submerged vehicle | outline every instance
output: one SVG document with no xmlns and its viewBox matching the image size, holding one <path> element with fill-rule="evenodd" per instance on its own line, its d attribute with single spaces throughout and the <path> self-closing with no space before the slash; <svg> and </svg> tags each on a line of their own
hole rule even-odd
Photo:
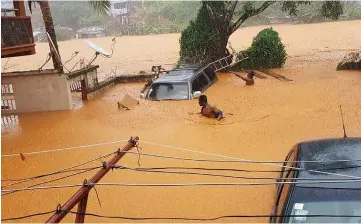
<svg viewBox="0 0 361 224">
<path fill-rule="evenodd" d="M 286 158 L 280 173 L 280 178 L 295 178 L 293 179 L 282 179 L 278 181 L 296 182 L 289 184 L 278 184 L 276 191 L 276 198 L 273 210 L 273 217 L 269 218 L 271 223 L 329 223 L 333 222 L 342 223 L 361 223 L 361 182 L 359 181 L 361 176 L 361 138 L 344 138 L 340 139 L 330 139 L 302 142 L 292 148 Z M 296 170 L 291 168 L 296 166 Z M 305 183 L 310 181 L 314 183 Z M 356 178 L 354 182 L 352 178 Z M 333 181 L 336 179 L 340 181 Z"/>
<path fill-rule="evenodd" d="M 190 100 L 198 97 L 208 88 L 215 83 L 218 79 L 214 70 L 208 66 L 192 65 L 186 65 L 170 71 L 165 75 L 157 79 L 151 84 L 147 93 L 142 93 L 140 97 L 143 99 L 156 100 Z"/>
</svg>

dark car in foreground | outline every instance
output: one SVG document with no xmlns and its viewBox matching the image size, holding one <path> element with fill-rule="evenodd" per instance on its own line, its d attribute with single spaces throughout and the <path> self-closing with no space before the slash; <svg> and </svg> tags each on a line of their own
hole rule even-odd
<svg viewBox="0 0 361 224">
<path fill-rule="evenodd" d="M 168 74 L 161 77 L 155 80 L 151 85 L 149 91 L 145 94 L 141 94 L 141 98 L 145 99 L 156 100 L 188 100 L 199 97 L 201 94 L 203 92 L 218 80 L 215 71 L 207 65 L 208 66 L 190 65 L 182 66 L 176 69 L 169 71 Z"/>
<path fill-rule="evenodd" d="M 282 184 L 277 185 L 275 204 L 273 210 L 273 215 L 282 216 L 270 218 L 270 222 L 293 223 L 361 223 L 361 182 L 351 180 L 361 176 L 361 138 L 344 138 L 340 139 L 330 139 L 304 142 L 300 143 L 293 147 L 287 156 L 280 174 L 280 178 L 296 178 L 287 180 L 283 179 L 278 181 L 296 182 L 298 183 Z M 293 166 L 298 168 L 296 169 L 288 168 Z M 309 183 L 311 182 L 325 182 L 323 183 Z"/>
</svg>

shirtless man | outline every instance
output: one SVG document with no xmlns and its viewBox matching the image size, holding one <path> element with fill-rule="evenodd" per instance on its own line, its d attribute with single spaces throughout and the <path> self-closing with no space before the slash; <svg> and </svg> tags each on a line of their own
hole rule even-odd
<svg viewBox="0 0 361 224">
<path fill-rule="evenodd" d="M 220 110 L 215 106 L 210 105 L 207 103 L 207 99 L 206 95 L 201 95 L 199 98 L 199 105 L 202 106 L 201 113 L 204 116 L 211 118 L 216 118 L 217 120 L 221 120 L 223 117 L 223 112 Z"/>
<path fill-rule="evenodd" d="M 254 72 L 255 71 L 250 71 L 247 75 L 246 77 L 240 76 L 239 77 L 246 82 L 246 85 L 253 85 L 254 83 L 254 78 L 253 80 Z"/>
</svg>

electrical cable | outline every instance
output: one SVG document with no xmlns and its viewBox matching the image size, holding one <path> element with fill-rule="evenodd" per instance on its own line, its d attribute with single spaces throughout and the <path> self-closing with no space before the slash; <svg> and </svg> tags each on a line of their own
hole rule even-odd
<svg viewBox="0 0 361 224">
<path fill-rule="evenodd" d="M 4 187 L 16 185 L 18 184 L 27 182 L 44 177 L 53 175 L 61 173 L 64 171 L 67 171 L 80 166 L 96 161 L 102 158 L 104 158 L 108 157 L 113 154 L 115 154 L 115 152 L 111 152 L 113 153 L 106 154 L 104 155 L 91 160 L 78 164 L 71 167 L 67 168 L 52 172 L 28 178 L 24 178 L 24 179 L 14 183 L 12 183 L 5 185 L 1 186 Z"/>
<path fill-rule="evenodd" d="M 17 217 L 2 219 L 1 220 L 2 222 L 7 221 L 12 221 L 16 220 L 23 219 L 31 217 L 45 215 L 50 214 L 56 212 L 56 210 L 52 210 L 54 211 L 51 211 L 39 213 L 29 215 Z"/>
<path fill-rule="evenodd" d="M 328 181 L 301 181 L 267 182 L 257 182 L 231 183 L 223 183 L 219 182 L 213 183 L 209 182 L 209 183 L 205 182 L 199 183 L 174 183 L 176 184 L 168 183 L 147 183 L 143 184 L 135 183 L 136 184 L 128 183 L 88 183 L 85 185 L 94 186 L 113 186 L 136 187 L 171 187 L 194 186 L 261 186 L 272 185 L 295 184 L 316 184 L 329 183 L 327 184 L 334 183 L 357 183 L 361 182 L 361 179 L 353 179 L 351 180 L 344 180 L 336 181 L 332 180 Z M 30 189 L 23 189 L 26 190 L 32 190 Z M 359 188 L 355 188 L 357 189 L 361 189 L 361 187 Z"/>
<path fill-rule="evenodd" d="M 213 162 L 218 163 L 216 162 L 223 163 L 242 163 L 242 161 L 234 160 L 220 160 L 200 159 L 196 159 L 185 157 L 170 156 L 159 154 L 158 154 L 141 153 L 140 155 L 151 157 L 163 158 L 170 159 L 186 161 L 203 162 Z M 232 171 L 253 172 L 276 172 L 278 173 L 287 171 L 289 170 L 280 171 L 282 170 L 256 170 L 236 169 L 217 169 L 209 168 L 209 170 L 227 170 Z M 361 166 L 361 165 L 359 166 L 352 166 L 338 167 L 330 168 L 318 169 L 318 171 L 333 170 L 345 169 L 360 168 Z M 137 154 L 139 153 L 129 151 L 128 151 L 124 153 L 135 154 L 139 155 Z M 309 170 L 302 168 L 298 168 L 298 170 L 306 171 L 310 171 Z M 290 169 L 294 169 L 298 167 L 291 167 L 290 165 Z M 193 169 L 197 169 L 199 168 L 195 168 Z M 201 168 L 199 169 L 203 169 L 205 168 Z M 177 168 L 176 166 L 175 169 Z M 192 169 L 194 168 L 189 168 Z"/>
<path fill-rule="evenodd" d="M 177 174 L 196 175 L 205 176 L 222 177 L 238 179 L 244 179 L 265 180 L 312 180 L 316 181 L 325 180 L 359 180 L 354 178 L 350 179 L 342 178 L 316 178 L 318 179 L 312 178 L 284 178 L 264 177 L 247 177 L 243 176 L 227 175 L 218 174 L 193 172 L 182 172 L 172 171 L 154 170 L 151 168 L 134 168 L 116 165 L 115 166 L 111 166 L 112 168 L 117 169 L 124 169 L 129 170 L 146 172 L 161 173 Z M 358 179 L 361 180 L 361 178 Z"/>
<path fill-rule="evenodd" d="M 135 183 L 137 184 L 127 183 L 96 183 L 76 184 L 70 185 L 48 186 L 39 187 L 25 188 L 13 189 L 5 190 L 1 190 L 3 193 L 15 191 L 21 191 L 38 190 L 64 188 L 83 186 L 113 186 L 136 187 L 175 187 L 208 186 L 261 186 L 272 185 L 295 184 L 316 184 L 329 183 L 327 184 L 334 183 L 357 183 L 361 182 L 361 180 L 355 179 L 350 180 L 346 180 L 338 181 L 330 180 L 332 181 L 309 181 L 277 182 L 262 182 L 246 183 L 248 182 L 240 183 L 220 183 L 222 182 L 214 183 L 209 183 L 205 182 L 201 183 L 177 183 L 173 184 L 165 183 L 147 183 L 141 184 Z M 361 188 L 354 188 L 357 189 L 361 189 Z"/>
<path fill-rule="evenodd" d="M 111 216 L 103 215 L 92 213 L 84 213 L 76 212 L 69 210 L 54 210 L 51 211 L 39 213 L 23 216 L 3 219 L 0 221 L 12 221 L 31 217 L 44 215 L 54 213 L 68 213 L 77 215 L 90 216 L 101 218 L 117 219 L 136 220 L 174 220 L 197 221 L 214 221 L 219 219 L 232 218 L 272 218 L 270 217 L 279 218 L 303 217 L 316 217 L 339 218 L 361 218 L 361 215 L 326 215 L 325 214 L 319 215 L 318 214 L 312 215 L 227 215 L 210 218 L 200 218 L 178 217 L 137 217 L 115 216 Z"/>
<path fill-rule="evenodd" d="M 32 177 L 25 178 L 11 179 L 2 179 L 1 182 L 15 182 L 20 181 L 27 180 L 31 178 L 37 178 L 44 177 L 48 176 L 55 175 L 53 172 L 52 174 L 44 175 L 40 175 Z M 75 169 L 67 170 L 56 173 L 57 174 L 67 173 L 71 172 L 87 170 L 89 168 L 78 168 L 80 169 Z M 99 167 L 101 167 L 100 165 Z"/>
<path fill-rule="evenodd" d="M 60 180 L 68 178 L 74 176 L 84 173 L 91 171 L 100 167 L 96 167 L 92 168 L 88 168 L 87 170 L 82 171 L 69 175 L 55 179 L 47 181 L 32 185 L 26 188 L 30 188 L 34 187 L 48 183 L 50 183 Z M 15 191 L 11 192 L 3 193 L 1 196 L 7 195 L 13 193 L 18 192 L 19 191 Z"/>
<path fill-rule="evenodd" d="M 48 150 L 43 150 L 32 152 L 28 152 L 22 153 L 24 155 L 42 154 L 44 153 L 60 151 L 76 149 L 83 148 L 91 147 L 100 146 L 106 145 L 119 143 L 123 142 L 127 142 L 130 140 L 120 140 L 118 141 L 114 141 L 110 142 L 100 143 L 86 145 L 78 146 L 63 148 Z M 10 157 L 19 156 L 20 154 L 21 153 L 15 153 L 17 154 L 11 154 L 1 155 L 1 157 Z"/>
<path fill-rule="evenodd" d="M 155 145 L 172 149 L 190 152 L 201 154 L 225 158 L 232 160 L 236 160 L 247 163 L 259 163 L 261 164 L 275 166 L 287 168 L 292 168 L 296 170 L 300 169 L 302 168 L 292 167 L 283 165 L 275 164 L 281 161 L 260 161 L 245 159 L 228 156 L 222 155 L 221 154 L 209 153 L 201 151 L 194 150 L 178 147 L 161 144 L 143 141 L 141 142 L 148 144 Z M 335 173 L 326 172 L 322 171 L 308 169 L 308 172 L 311 172 L 324 174 L 354 178 L 361 178 L 361 177 L 354 176 Z M 336 160 L 340 162 L 361 161 L 361 160 L 358 159 L 354 160 Z M 337 161 L 335 160 L 329 160 L 327 161 L 318 161 L 318 163 L 326 163 L 332 161 L 332 162 L 336 162 Z M 299 163 L 308 162 L 312 162 L 310 161 L 288 161 L 287 162 Z M 283 161 L 282 163 L 286 162 L 287 161 Z"/>
<path fill-rule="evenodd" d="M 221 157 L 233 160 L 234 162 L 257 163 L 262 163 L 260 164 L 269 163 L 283 163 L 286 161 L 267 161 L 243 159 L 239 158 L 222 155 L 218 154 L 208 153 L 201 151 L 194 150 L 173 146 L 156 143 L 145 141 L 139 141 L 141 140 L 137 141 L 140 142 L 148 144 L 160 146 L 162 147 L 176 149 L 186 151 L 208 155 L 214 156 Z M 130 140 L 121 140 L 117 141 L 107 142 L 85 145 L 71 147 L 55 149 L 51 150 L 44 150 L 32 152 L 25 153 L 21 153 L 24 155 L 27 155 L 44 153 L 58 151 L 68 150 L 72 149 L 85 148 L 89 147 L 100 146 L 112 144 L 124 142 L 128 142 Z M 356 162 L 360 161 L 361 163 L 361 159 L 355 159 L 351 160 L 336 160 L 314 161 L 288 161 L 286 162 L 293 163 L 321 163 L 342 162 Z M 1 155 L 1 157 L 8 157 L 19 156 L 20 153 L 16 153 L 18 154 L 13 154 Z M 223 162 L 231 162 L 233 161 L 227 160 L 223 160 Z M 221 161 L 218 162 L 222 162 L 222 159 Z"/>
<path fill-rule="evenodd" d="M 220 216 L 212 218 L 198 218 L 176 217 L 148 217 L 138 218 L 134 217 L 114 216 L 110 216 L 102 215 L 91 213 L 82 213 L 66 210 L 61 210 L 58 212 L 65 212 L 78 215 L 86 215 L 96 217 L 104 218 L 117 219 L 138 220 L 176 220 L 197 221 L 214 221 L 219 219 L 230 218 L 262 218 L 279 217 L 283 218 L 288 217 L 332 217 L 330 218 L 351 217 L 357 218 L 361 217 L 360 215 L 306 215 L 230 215 Z"/>
</svg>

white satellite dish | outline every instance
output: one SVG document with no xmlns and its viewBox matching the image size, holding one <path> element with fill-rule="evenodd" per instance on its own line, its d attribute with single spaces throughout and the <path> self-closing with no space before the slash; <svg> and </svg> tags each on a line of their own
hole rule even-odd
<svg viewBox="0 0 361 224">
<path fill-rule="evenodd" d="M 111 54 L 103 49 L 92 42 L 88 40 L 84 40 L 84 43 L 88 46 L 93 49 L 98 53 L 103 55 L 107 57 L 110 57 L 111 55 Z"/>
</svg>

